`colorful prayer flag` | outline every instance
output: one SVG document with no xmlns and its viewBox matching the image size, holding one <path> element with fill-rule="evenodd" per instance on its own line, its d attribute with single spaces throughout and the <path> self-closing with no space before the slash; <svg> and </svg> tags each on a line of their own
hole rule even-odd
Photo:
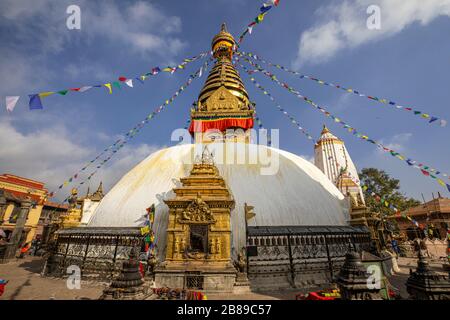
<svg viewBox="0 0 450 320">
<path fill-rule="evenodd" d="M 6 110 L 10 112 L 12 112 L 14 109 L 20 97 L 21 96 L 6 96 L 5 100 L 6 104 Z"/>
<path fill-rule="evenodd" d="M 30 97 L 29 104 L 29 109 L 32 110 L 39 109 L 43 109 L 42 103 L 40 98 L 38 94 L 32 94 L 28 96 Z"/>
<path fill-rule="evenodd" d="M 108 88 L 109 92 L 109 94 L 112 94 L 112 88 L 111 83 L 107 83 L 103 85 L 107 88 Z"/>
<path fill-rule="evenodd" d="M 124 81 L 129 87 L 133 87 L 133 84 L 132 79 L 128 79 Z"/>
</svg>

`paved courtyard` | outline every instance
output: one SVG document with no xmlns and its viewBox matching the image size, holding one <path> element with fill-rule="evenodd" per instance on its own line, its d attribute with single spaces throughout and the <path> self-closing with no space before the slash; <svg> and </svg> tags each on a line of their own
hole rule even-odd
<svg viewBox="0 0 450 320">
<path fill-rule="evenodd" d="M 66 280 L 41 277 L 40 273 L 44 263 L 42 259 L 38 257 L 27 257 L 23 259 L 18 259 L 7 264 L 0 264 L 0 278 L 9 280 L 4 293 L 0 300 L 35 300 L 40 299 L 44 300 L 53 299 L 57 300 L 98 299 L 100 296 L 106 284 L 102 284 L 89 282 L 82 282 L 81 289 L 75 289 L 71 290 L 66 287 Z M 256 299 L 263 300 L 294 299 L 296 294 L 301 290 L 291 290 L 257 293 L 253 292 L 244 294 L 212 294 L 208 295 L 208 299 L 239 300 Z M 407 297 L 405 284 L 409 274 L 409 268 L 415 269 L 417 260 L 408 258 L 400 258 L 398 261 L 401 271 L 389 279 L 392 285 L 400 290 L 402 297 Z M 438 260 L 431 263 L 431 268 L 442 273 L 442 264 Z"/>
</svg>

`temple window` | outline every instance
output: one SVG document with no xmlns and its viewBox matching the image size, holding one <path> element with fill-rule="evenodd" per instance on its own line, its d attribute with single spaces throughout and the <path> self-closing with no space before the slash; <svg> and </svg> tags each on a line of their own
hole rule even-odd
<svg viewBox="0 0 450 320">
<path fill-rule="evenodd" d="M 208 251 L 208 226 L 206 225 L 190 225 L 190 251 L 195 252 L 207 253 Z"/>
</svg>

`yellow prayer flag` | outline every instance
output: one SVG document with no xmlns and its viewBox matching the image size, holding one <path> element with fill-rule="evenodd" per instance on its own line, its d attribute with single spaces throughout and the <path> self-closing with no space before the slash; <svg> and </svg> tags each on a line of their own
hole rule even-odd
<svg viewBox="0 0 450 320">
<path fill-rule="evenodd" d="M 149 227 L 150 226 L 147 226 L 143 227 L 140 229 L 141 233 L 141 235 L 143 235 L 148 234 L 150 230 Z"/>
<path fill-rule="evenodd" d="M 43 93 L 39 93 L 39 97 L 46 97 L 51 95 L 55 93 L 56 92 L 41 92 Z"/>
<path fill-rule="evenodd" d="M 112 88 L 111 83 L 107 83 L 103 85 L 109 89 L 109 94 L 112 94 Z"/>
</svg>

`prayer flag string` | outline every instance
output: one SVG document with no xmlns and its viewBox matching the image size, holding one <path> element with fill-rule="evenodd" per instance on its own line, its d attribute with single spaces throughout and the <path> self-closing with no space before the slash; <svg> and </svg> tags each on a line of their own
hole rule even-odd
<svg viewBox="0 0 450 320">
<path fill-rule="evenodd" d="M 237 52 L 237 54 L 249 57 L 257 61 L 259 61 L 269 66 L 274 67 L 292 74 L 299 76 L 300 79 L 307 79 L 313 81 L 318 84 L 331 87 L 342 90 L 348 93 L 352 93 L 360 97 L 366 97 L 366 98 L 386 105 L 391 106 L 399 110 L 404 109 L 402 110 L 408 111 L 415 115 L 419 116 L 430 123 L 439 123 L 441 127 L 445 127 L 447 125 L 447 121 L 438 117 L 430 115 L 421 111 L 413 109 L 412 107 L 408 107 L 400 105 L 388 99 L 380 98 L 362 93 L 358 90 L 346 87 L 319 79 L 315 77 L 302 74 L 296 71 L 291 70 L 283 66 L 269 62 L 265 60 L 259 56 L 255 54 L 247 52 Z"/>
<path fill-rule="evenodd" d="M 421 227 L 421 225 L 414 219 L 409 216 L 404 212 L 402 212 L 395 206 L 392 203 L 385 199 L 385 197 L 383 196 L 378 195 L 376 192 L 366 185 L 361 185 L 362 190 L 373 197 L 376 201 L 380 203 L 386 207 L 394 211 L 396 217 L 401 217 L 406 219 L 416 226 L 417 227 Z"/>
<path fill-rule="evenodd" d="M 353 127 L 349 125 L 339 118 L 328 112 L 325 108 L 320 106 L 313 101 L 285 83 L 280 81 L 275 75 L 267 71 L 257 64 L 244 57 L 244 60 L 256 68 L 270 79 L 300 99 L 303 100 L 321 112 L 327 117 L 331 117 L 335 122 L 340 124 L 349 132 L 358 138 L 359 138 L 375 145 L 385 152 L 389 153 L 393 156 L 405 162 L 410 166 L 420 170 L 423 175 L 433 178 L 442 186 L 447 188 L 450 193 L 450 184 L 446 183 L 435 175 L 441 175 L 450 179 L 449 175 L 422 163 L 420 163 L 397 152 L 392 149 L 385 146 L 379 142 L 372 139 L 368 136 L 359 132 Z M 252 74 L 250 70 L 246 72 Z"/>
<path fill-rule="evenodd" d="M 269 0 L 265 2 L 264 2 L 262 6 L 260 7 L 260 11 L 256 18 L 253 20 L 241 34 L 238 39 L 238 46 L 241 44 L 244 38 L 247 34 L 251 34 L 254 26 L 262 22 L 263 21 L 265 16 L 268 12 L 270 10 L 274 7 L 278 6 L 279 2 L 279 0 Z"/>
<path fill-rule="evenodd" d="M 209 62 L 213 60 L 210 58 L 205 64 L 201 66 L 199 70 L 193 74 L 189 76 L 189 78 L 172 96 L 140 122 L 125 134 L 125 138 L 117 140 L 114 144 L 110 146 L 103 150 L 101 154 L 100 154 L 92 160 L 84 167 L 58 187 L 59 190 L 68 185 L 78 178 L 79 174 L 84 171 L 104 154 L 110 150 L 113 151 L 108 157 L 104 159 L 96 166 L 96 170 L 91 173 L 87 178 L 79 183 L 78 186 L 79 187 L 92 178 L 99 169 L 107 162 L 111 159 L 113 155 L 119 151 L 127 143 L 152 119 L 161 112 L 164 108 L 170 104 L 191 84 L 193 80 L 199 76 L 201 70 L 205 71 L 208 66 Z M 51 192 L 48 197 L 53 197 L 56 192 Z M 68 201 L 67 197 L 64 201 Z"/>
<path fill-rule="evenodd" d="M 297 120 L 293 117 L 283 108 L 277 103 L 273 96 L 252 77 L 250 72 L 249 71 L 244 65 L 240 64 L 241 67 L 249 74 L 251 82 L 265 95 L 274 103 L 277 109 L 287 117 L 289 118 L 290 122 L 294 125 L 306 136 L 308 140 L 310 140 L 314 143 L 315 143 L 314 138 L 308 133 L 306 129 L 303 128 Z"/>
<path fill-rule="evenodd" d="M 179 64 L 175 66 L 159 67 L 154 67 L 148 72 L 139 76 L 130 78 L 122 76 L 119 77 L 117 81 L 93 85 L 87 85 L 75 88 L 70 88 L 54 91 L 47 91 L 33 94 L 29 94 L 29 110 L 43 109 L 42 99 L 51 95 L 58 94 L 64 96 L 71 92 L 85 92 L 93 88 L 106 88 L 109 94 L 113 94 L 113 88 L 121 89 L 121 82 L 132 88 L 134 88 L 133 81 L 136 80 L 143 84 L 145 80 L 151 76 L 154 76 L 162 72 L 167 72 L 172 74 L 178 70 L 184 70 L 187 64 L 195 61 L 206 56 L 209 52 L 204 52 L 190 58 L 186 58 Z M 6 101 L 7 110 L 11 112 L 14 108 L 19 96 L 13 96 L 14 100 L 10 99 Z"/>
</svg>

